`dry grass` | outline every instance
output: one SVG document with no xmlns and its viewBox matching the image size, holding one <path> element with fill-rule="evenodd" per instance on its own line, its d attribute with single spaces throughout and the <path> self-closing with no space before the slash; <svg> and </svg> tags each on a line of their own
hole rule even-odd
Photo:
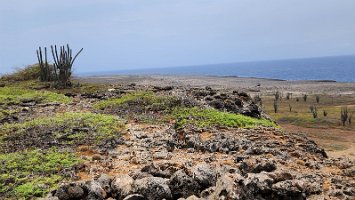
<svg viewBox="0 0 355 200">
<path fill-rule="evenodd" d="M 317 128 L 332 128 L 351 129 L 355 129 L 354 124 L 343 127 L 340 119 L 341 107 L 346 106 L 348 107 L 349 112 L 355 112 L 355 96 L 347 95 L 341 95 L 336 96 L 326 95 L 319 95 L 320 99 L 318 104 L 316 100 L 316 95 L 308 95 L 307 101 L 297 101 L 295 96 L 291 99 L 287 100 L 285 97 L 279 104 L 278 113 L 274 113 L 274 98 L 271 96 L 264 96 L 264 111 L 268 114 L 279 123 L 289 123 L 295 125 L 304 127 Z M 318 112 L 318 118 L 314 118 L 309 108 L 313 105 L 317 106 Z M 327 116 L 323 116 L 323 110 L 327 111 Z M 289 105 L 293 106 L 292 107 L 292 112 L 290 112 Z"/>
</svg>

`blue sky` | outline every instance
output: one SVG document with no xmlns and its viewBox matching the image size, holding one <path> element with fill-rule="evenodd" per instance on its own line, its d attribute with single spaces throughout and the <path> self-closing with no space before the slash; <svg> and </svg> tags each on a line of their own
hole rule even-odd
<svg viewBox="0 0 355 200">
<path fill-rule="evenodd" d="M 0 0 L 0 73 L 8 72 L 17 67 L 22 67 L 36 62 L 36 56 L 35 51 L 38 46 L 48 46 L 52 44 L 70 44 L 75 52 L 83 46 L 84 50 L 75 63 L 75 72 L 83 72 L 143 68 L 178 66 L 221 63 L 248 61 L 355 54 L 355 0 L 214 0 L 77 0 L 73 1 L 65 0 L 58 1 L 38 0 L 14 0 L 10 1 Z"/>
</svg>

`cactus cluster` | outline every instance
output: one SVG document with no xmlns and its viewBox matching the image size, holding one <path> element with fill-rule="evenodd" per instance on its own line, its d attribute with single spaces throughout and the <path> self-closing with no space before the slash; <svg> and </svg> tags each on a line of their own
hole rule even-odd
<svg viewBox="0 0 355 200">
<path fill-rule="evenodd" d="M 44 48 L 44 57 L 43 55 L 41 46 L 36 52 L 38 61 L 40 66 L 40 80 L 44 82 L 55 82 L 57 86 L 66 88 L 71 86 L 70 78 L 72 73 L 72 67 L 74 62 L 78 55 L 82 52 L 83 48 L 73 57 L 72 50 L 68 45 L 59 47 L 59 52 L 56 45 L 51 45 L 51 51 L 54 63 L 49 65 L 47 58 L 47 47 Z"/>
</svg>

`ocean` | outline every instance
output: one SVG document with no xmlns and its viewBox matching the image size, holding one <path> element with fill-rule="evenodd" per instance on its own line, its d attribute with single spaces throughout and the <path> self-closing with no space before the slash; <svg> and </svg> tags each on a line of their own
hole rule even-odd
<svg viewBox="0 0 355 200">
<path fill-rule="evenodd" d="M 276 79 L 289 80 L 330 80 L 340 82 L 355 82 L 355 55 L 349 56 L 340 56 L 315 58 L 295 59 L 269 61 L 247 62 L 231 63 L 193 66 L 173 67 L 162 68 L 142 69 L 122 70 L 102 72 L 88 73 L 78 75 L 111 75 L 115 74 L 130 75 L 151 75 L 155 74 L 164 75 L 199 75 L 222 76 L 251 77 Z"/>
</svg>

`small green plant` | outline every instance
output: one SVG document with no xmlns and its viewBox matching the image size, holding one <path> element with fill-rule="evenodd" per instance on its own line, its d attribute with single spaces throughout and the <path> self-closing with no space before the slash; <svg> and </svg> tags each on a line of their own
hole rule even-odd
<svg viewBox="0 0 355 200">
<path fill-rule="evenodd" d="M 16 87 L 3 87 L 1 88 L 0 89 L 0 103 L 7 105 L 16 104 L 18 104 L 24 102 L 30 102 L 32 101 L 42 103 L 56 102 L 57 103 L 67 103 L 72 102 L 70 98 L 65 96 L 65 95 L 47 91 L 42 91 L 25 89 Z"/>
<path fill-rule="evenodd" d="M 274 108 L 274 112 L 277 113 L 278 112 L 279 104 L 277 100 L 275 98 L 273 106 Z"/>
<path fill-rule="evenodd" d="M 314 119 L 318 117 L 318 113 L 317 106 L 313 105 L 311 107 L 310 105 L 310 110 L 312 114 Z"/>
<path fill-rule="evenodd" d="M 306 94 L 304 94 L 303 97 L 304 102 L 308 101 L 307 100 L 308 95 Z"/>
<path fill-rule="evenodd" d="M 37 197 L 42 197 L 52 190 L 56 188 L 61 180 L 68 179 L 64 172 L 67 171 L 74 170 L 74 167 L 82 162 L 75 154 L 65 151 L 60 151 L 54 148 L 46 150 L 41 150 L 37 149 L 33 150 L 27 150 L 19 152 L 6 154 L 0 154 L 1 171 L 0 178 L 0 196 L 4 198 L 15 199 L 31 199 Z"/>
<path fill-rule="evenodd" d="M 229 127 L 252 128 L 259 126 L 276 127 L 278 126 L 275 123 L 265 119 L 259 119 L 246 116 L 239 114 L 234 114 L 226 112 L 219 111 L 215 109 L 203 109 L 195 107 L 191 108 L 177 108 L 173 111 L 173 115 L 176 119 L 176 127 L 181 128 L 188 124 L 191 124 L 200 127 L 209 127 L 216 126 Z"/>
<path fill-rule="evenodd" d="M 316 102 L 319 103 L 320 101 L 320 96 L 318 95 L 316 95 Z"/>
<path fill-rule="evenodd" d="M 35 80 L 39 78 L 40 70 L 40 68 L 38 64 L 33 64 L 35 65 L 30 65 L 22 69 L 19 69 L 14 72 L 15 73 L 7 74 L 5 75 L 0 78 L 0 81 L 20 81 Z"/>
<path fill-rule="evenodd" d="M 346 123 L 346 122 L 348 119 L 349 114 L 348 111 L 347 107 L 342 107 L 341 110 L 341 117 L 340 118 L 343 125 L 344 127 Z"/>
<path fill-rule="evenodd" d="M 0 144 L 0 149 L 2 149 L 6 152 L 11 152 L 34 146 L 45 148 L 46 147 L 66 145 L 89 144 L 98 144 L 107 139 L 119 137 L 121 132 L 125 126 L 123 122 L 117 117 L 110 115 L 87 113 L 66 113 L 62 114 L 58 114 L 52 117 L 38 118 L 20 123 L 6 124 L 0 128 L 0 140 L 5 141 Z M 13 146 L 13 148 L 8 148 L 6 147 Z"/>
</svg>

